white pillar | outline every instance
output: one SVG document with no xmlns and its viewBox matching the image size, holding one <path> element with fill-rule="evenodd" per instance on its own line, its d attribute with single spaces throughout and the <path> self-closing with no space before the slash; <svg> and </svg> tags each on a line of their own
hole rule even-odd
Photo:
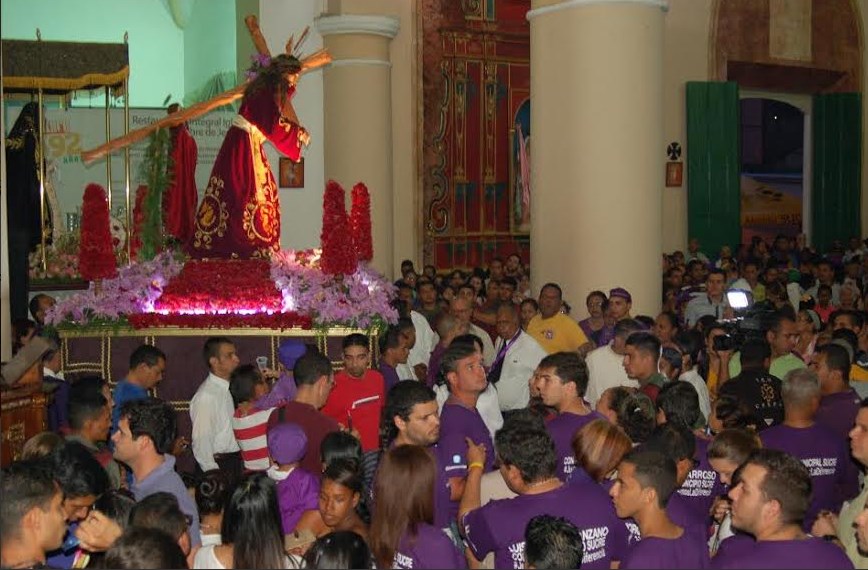
<svg viewBox="0 0 868 570">
<path fill-rule="evenodd" d="M 633 314 L 656 314 L 661 305 L 662 185 L 664 178 L 663 85 L 663 43 L 665 0 L 533 0 L 530 13 L 532 127 L 533 131 L 531 273 L 535 289 L 548 280 L 558 282 L 572 305 L 581 304 L 590 290 L 624 287 L 633 295 Z"/>
</svg>

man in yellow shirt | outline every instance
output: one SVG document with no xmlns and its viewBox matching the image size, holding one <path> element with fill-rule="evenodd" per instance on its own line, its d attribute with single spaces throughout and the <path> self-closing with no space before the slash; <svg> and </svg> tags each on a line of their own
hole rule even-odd
<svg viewBox="0 0 868 570">
<path fill-rule="evenodd" d="M 562 291 L 559 285 L 552 283 L 548 283 L 542 287 L 539 297 L 539 306 L 540 314 L 534 316 L 528 325 L 527 331 L 542 347 L 549 354 L 567 351 L 585 351 L 593 347 L 575 320 L 560 312 L 562 305 Z"/>
</svg>

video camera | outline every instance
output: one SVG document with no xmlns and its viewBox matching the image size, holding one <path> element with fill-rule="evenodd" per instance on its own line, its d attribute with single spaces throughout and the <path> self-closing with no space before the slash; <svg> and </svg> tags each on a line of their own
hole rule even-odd
<svg viewBox="0 0 868 570">
<path fill-rule="evenodd" d="M 726 292 L 728 304 L 735 312 L 735 318 L 720 321 L 726 333 L 713 338 L 713 350 L 718 351 L 738 351 L 747 340 L 765 339 L 765 333 L 769 330 L 775 311 L 764 306 L 753 304 L 752 294 L 748 291 L 737 289 L 732 289 Z"/>
</svg>

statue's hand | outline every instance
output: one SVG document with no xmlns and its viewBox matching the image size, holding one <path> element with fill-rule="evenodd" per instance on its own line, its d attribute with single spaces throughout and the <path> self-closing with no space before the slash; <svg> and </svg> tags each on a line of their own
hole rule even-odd
<svg viewBox="0 0 868 570">
<path fill-rule="evenodd" d="M 300 127 L 298 138 L 300 143 L 305 146 L 309 146 L 311 138 L 309 133 L 304 127 Z"/>
</svg>

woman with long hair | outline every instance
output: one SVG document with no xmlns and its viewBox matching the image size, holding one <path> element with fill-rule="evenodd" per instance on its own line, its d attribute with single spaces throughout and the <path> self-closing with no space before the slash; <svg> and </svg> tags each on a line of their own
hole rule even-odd
<svg viewBox="0 0 868 570">
<path fill-rule="evenodd" d="M 368 529 L 357 510 L 364 495 L 364 485 L 359 462 L 353 459 L 336 459 L 325 468 L 321 481 L 318 509 L 305 512 L 296 526 L 295 533 L 302 534 L 309 530 L 316 538 L 335 531 L 352 531 L 367 539 Z"/>
<path fill-rule="evenodd" d="M 420 446 L 402 445 L 386 451 L 381 460 L 375 485 L 376 508 L 371 527 L 369 542 L 378 567 L 383 568 L 399 567 L 410 568 L 465 568 L 465 560 L 446 533 L 434 526 L 434 487 L 436 479 L 436 466 L 434 458 L 428 450 Z"/>
<path fill-rule="evenodd" d="M 288 568 L 292 566 L 284 551 L 284 538 L 275 484 L 265 473 L 254 473 L 243 479 L 233 491 L 224 511 L 221 530 L 222 544 L 201 547 L 195 555 L 193 567 L 197 569 L 259 568 Z"/>
</svg>

